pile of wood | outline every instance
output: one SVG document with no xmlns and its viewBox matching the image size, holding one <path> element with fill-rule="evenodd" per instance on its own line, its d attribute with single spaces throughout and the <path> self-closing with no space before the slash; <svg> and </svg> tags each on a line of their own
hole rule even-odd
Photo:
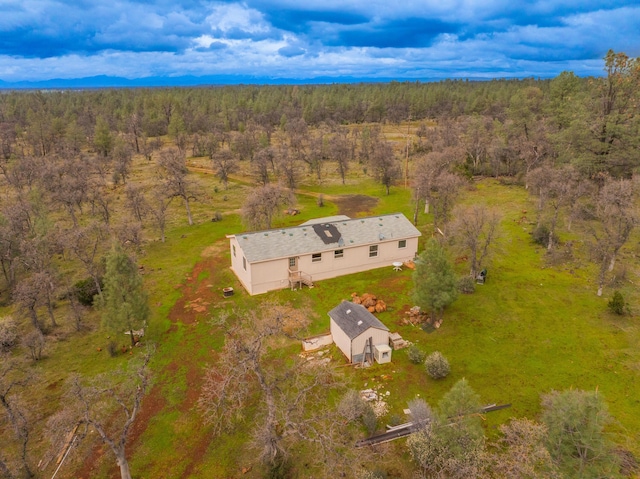
<svg viewBox="0 0 640 479">
<path fill-rule="evenodd" d="M 408 316 L 402 322 L 402 324 L 407 325 L 407 324 L 418 325 L 429 320 L 429 314 L 422 312 L 419 306 L 415 306 L 405 313 Z"/>
<path fill-rule="evenodd" d="M 353 304 L 354 303 L 363 305 L 369 312 L 374 313 L 379 313 L 387 310 L 387 304 L 382 300 L 377 298 L 377 296 L 369 293 L 366 293 L 359 297 L 355 292 L 351 294 Z"/>
</svg>

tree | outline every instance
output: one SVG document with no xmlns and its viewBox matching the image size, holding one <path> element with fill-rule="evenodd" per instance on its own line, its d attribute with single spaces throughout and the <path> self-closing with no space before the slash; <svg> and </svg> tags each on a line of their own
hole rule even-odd
<svg viewBox="0 0 640 479">
<path fill-rule="evenodd" d="M 173 197 L 167 197 L 162 184 L 155 186 L 148 205 L 148 210 L 151 214 L 155 223 L 159 230 L 161 235 L 161 242 L 165 243 L 165 234 L 167 214 L 168 209 Z"/>
<path fill-rule="evenodd" d="M 108 156 L 112 149 L 114 144 L 114 138 L 112 134 L 108 122 L 102 117 L 98 117 L 94 131 L 94 146 L 99 153 L 104 157 Z"/>
<path fill-rule="evenodd" d="M 427 425 L 409 437 L 407 444 L 411 456 L 418 464 L 423 472 L 434 478 L 460 478 L 481 477 L 485 465 L 484 456 L 485 442 L 479 412 L 481 407 L 479 397 L 468 384 L 465 379 L 460 379 L 441 400 L 437 410 Z"/>
<path fill-rule="evenodd" d="M 349 162 L 351 158 L 352 150 L 352 146 L 347 137 L 347 131 L 344 129 L 340 129 L 335 134 L 331 141 L 329 148 L 329 151 L 332 158 L 337 164 L 337 169 L 342 181 L 343 186 L 345 183 L 345 179 L 346 175 L 349 170 Z"/>
<path fill-rule="evenodd" d="M 68 384 L 64 409 L 49 420 L 49 427 L 55 433 L 66 434 L 76 426 L 81 438 L 86 436 L 90 428 L 96 431 L 103 443 L 107 445 L 116 458 L 122 479 L 132 479 L 126 453 L 127 436 L 140 410 L 141 404 L 149 384 L 150 378 L 148 366 L 151 355 L 148 351 L 141 361 L 132 361 L 129 365 L 129 370 L 120 370 L 98 376 L 87 382 L 77 375 L 71 377 Z"/>
<path fill-rule="evenodd" d="M 32 427 L 28 411 L 19 395 L 14 392 L 19 388 L 24 388 L 33 382 L 34 377 L 31 373 L 24 371 L 9 357 L 0 356 L 0 420 L 6 419 L 13 432 L 13 441 L 10 437 L 8 431 L 3 434 L 3 446 L 0 452 L 0 471 L 3 477 L 13 478 L 10 459 L 18 459 L 18 464 L 14 467 L 20 470 L 22 477 L 31 478 L 35 476 L 30 463 L 28 452 L 28 445 L 31 437 Z M 2 453 L 9 450 L 10 445 L 15 453 L 13 458 L 3 458 Z"/>
<path fill-rule="evenodd" d="M 189 225 L 193 225 L 192 215 L 190 208 L 190 201 L 196 199 L 195 192 L 196 184 L 188 176 L 188 170 L 186 166 L 186 159 L 183 152 L 176 148 L 170 148 L 161 152 L 158 164 L 160 171 L 160 175 L 164 182 L 165 190 L 168 196 L 182 198 L 185 204 Z"/>
<path fill-rule="evenodd" d="M 390 187 L 393 183 L 401 174 L 401 169 L 399 161 L 395 156 L 391 147 L 385 140 L 378 140 L 374 144 L 370 159 L 370 163 L 374 176 L 386 189 L 387 196 L 390 194 Z"/>
<path fill-rule="evenodd" d="M 496 211 L 490 210 L 485 206 L 476 204 L 468 207 L 458 207 L 454 210 L 452 215 L 454 219 L 449 230 L 454 242 L 464 248 L 464 253 L 469 257 L 470 276 L 475 279 L 477 275 L 483 267 L 484 262 L 487 258 L 490 251 L 490 247 L 494 242 L 497 236 L 500 219 Z"/>
<path fill-rule="evenodd" d="M 277 185 L 270 184 L 253 189 L 249 194 L 242 208 L 242 216 L 244 221 L 248 227 L 254 230 L 267 229 L 271 228 L 273 218 L 279 208 L 292 202 L 293 198 L 291 192 Z"/>
<path fill-rule="evenodd" d="M 547 448 L 565 478 L 576 478 L 618 477 L 618 462 L 612 446 L 603 429 L 612 421 L 606 405 L 601 395 L 596 391 L 568 390 L 562 392 L 554 391 L 542 396 L 542 421 L 548 429 Z"/>
<path fill-rule="evenodd" d="M 547 250 L 551 251 L 555 245 L 556 231 L 560 212 L 567 209 L 571 211 L 573 207 L 586 192 L 583 182 L 576 168 L 570 165 L 555 168 L 545 165 L 530 172 L 527 176 L 527 183 L 532 186 L 530 193 L 539 197 L 538 226 L 546 216 L 548 228 Z"/>
<path fill-rule="evenodd" d="M 447 221 L 456 198 L 463 183 L 462 178 L 450 172 L 456 163 L 457 151 L 452 148 L 447 148 L 441 152 L 431 152 L 417 162 L 413 184 L 413 197 L 416 204 L 414 214 L 414 224 L 417 224 L 418 209 L 421 201 L 425 201 L 425 213 L 429 213 L 433 204 L 434 224 L 436 229 Z"/>
<path fill-rule="evenodd" d="M 592 255 L 595 262 L 599 264 L 598 277 L 598 296 L 602 295 L 607 273 L 613 270 L 618 253 L 627 241 L 638 220 L 635 204 L 634 186 L 632 180 L 607 180 L 605 184 L 601 189 L 595 200 L 595 215 L 597 219 L 598 227 L 591 229 L 594 240 L 592 247 Z"/>
<path fill-rule="evenodd" d="M 237 162 L 235 158 L 229 150 L 222 150 L 212 155 L 212 159 L 213 167 L 223 184 L 225 189 L 227 189 L 230 174 L 234 172 L 237 168 Z"/>
<path fill-rule="evenodd" d="M 253 445 L 257 448 L 259 461 L 270 471 L 285 465 L 288 456 L 298 448 L 300 440 L 328 451 L 334 444 L 331 438 L 333 431 L 332 422 L 339 422 L 330 414 L 330 421 L 326 422 L 327 410 L 326 395 L 327 389 L 335 389 L 336 385 L 332 370 L 320 364 L 314 365 L 297 357 L 283 359 L 271 354 L 271 345 L 294 338 L 308 324 L 308 312 L 288 306 L 275 304 L 265 304 L 259 311 L 251 310 L 230 315 L 220 315 L 217 324 L 225 334 L 225 345 L 214 365 L 206 373 L 199 405 L 207 420 L 218 434 L 232 427 L 247 414 L 247 404 L 256 405 L 256 418 L 252 421 Z"/>
<path fill-rule="evenodd" d="M 102 324 L 104 328 L 120 335 L 124 330 L 129 332 L 132 346 L 135 346 L 134 330 L 144 328 L 150 312 L 147 297 L 138 268 L 132 258 L 117 245 L 114 246 L 106 259 L 106 271 L 104 277 L 104 298 L 102 302 Z"/>
<path fill-rule="evenodd" d="M 441 320 L 444 308 L 457 299 L 457 280 L 451 265 L 442 246 L 436 240 L 432 239 L 427 242 L 425 250 L 421 253 L 416 261 L 416 267 L 413 274 L 414 288 L 413 297 L 415 304 L 423 310 L 428 311 L 434 321 Z"/>
<path fill-rule="evenodd" d="M 502 434 L 497 444 L 500 449 L 490 456 L 490 465 L 491 477 L 517 479 L 544 478 L 550 479 L 561 477 L 558 472 L 549 452 L 546 447 L 547 435 L 547 427 L 525 418 L 519 419 L 514 418 L 507 424 L 502 424 L 499 428 Z"/>
</svg>

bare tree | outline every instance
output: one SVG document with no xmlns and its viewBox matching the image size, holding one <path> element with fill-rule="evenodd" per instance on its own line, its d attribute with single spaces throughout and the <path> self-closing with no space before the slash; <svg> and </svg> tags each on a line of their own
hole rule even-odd
<svg viewBox="0 0 640 479">
<path fill-rule="evenodd" d="M 300 173 L 299 163 L 296 158 L 290 155 L 287 147 L 283 147 L 279 149 L 275 155 L 278 172 L 278 174 L 282 176 L 287 187 L 292 191 L 297 187 Z"/>
<path fill-rule="evenodd" d="M 278 185 L 266 185 L 261 187 L 253 189 L 249 194 L 242 208 L 242 215 L 243 219 L 249 228 L 256 230 L 261 229 L 270 229 L 271 227 L 273 218 L 281 206 L 289 204 L 293 201 L 292 193 Z"/>
<path fill-rule="evenodd" d="M 498 442 L 499 450 L 489 456 L 491 477 L 500 478 L 527 479 L 537 477 L 552 479 L 561 477 L 556 468 L 549 452 L 545 446 L 547 438 L 547 427 L 525 418 L 519 419 L 514 418 L 507 424 L 500 425 L 500 430 L 503 435 Z"/>
<path fill-rule="evenodd" d="M 125 449 L 129 432 L 140 410 L 141 404 L 149 384 L 150 376 L 148 365 L 151 355 L 148 351 L 142 359 L 129 365 L 130 371 L 121 370 L 97 376 L 92 381 L 85 381 L 77 375 L 73 376 L 69 382 L 64 409 L 51 419 L 50 424 L 54 424 L 57 431 L 64 434 L 78 426 L 78 432 L 81 438 L 86 437 L 90 427 L 96 431 L 102 441 L 113 453 L 120 470 L 121 479 L 132 479 Z"/>
<path fill-rule="evenodd" d="M 352 147 L 347 137 L 346 131 L 341 129 L 334 136 L 331 140 L 329 148 L 330 154 L 332 158 L 337 164 L 337 169 L 342 180 L 343 186 L 345 183 L 345 178 L 349 168 Z"/>
<path fill-rule="evenodd" d="M 252 162 L 252 172 L 258 177 L 258 181 L 263 185 L 267 185 L 270 180 L 269 170 L 274 164 L 273 148 L 269 147 L 260 150 L 256 153 Z"/>
<path fill-rule="evenodd" d="M 596 198 L 595 215 L 597 219 L 598 227 L 591 230 L 595 241 L 592 245 L 592 254 L 595 261 L 599 264 L 598 279 L 598 296 L 602 295 L 607 272 L 613 270 L 618 253 L 627 241 L 638 220 L 635 204 L 634 186 L 632 180 L 608 180 L 601 189 Z"/>
<path fill-rule="evenodd" d="M 81 262 L 87 272 L 94 282 L 96 290 L 99 296 L 102 297 L 102 291 L 101 282 L 104 269 L 99 260 L 102 247 L 105 241 L 108 237 L 108 232 L 106 228 L 98 223 L 93 222 L 84 227 L 73 230 L 68 233 L 66 237 L 65 246 L 72 254 L 76 258 Z"/>
<path fill-rule="evenodd" d="M 161 241 L 165 243 L 165 233 L 167 217 L 167 211 L 171 202 L 174 197 L 167 197 L 162 185 L 156 185 L 148 205 L 148 209 L 161 235 Z"/>
<path fill-rule="evenodd" d="M 223 184 L 225 189 L 227 189 L 230 174 L 234 172 L 237 168 L 237 160 L 229 150 L 222 150 L 212 155 L 213 168 Z"/>
<path fill-rule="evenodd" d="M 15 467 L 20 470 L 22 477 L 31 478 L 35 476 L 30 464 L 28 453 L 28 448 L 31 432 L 31 426 L 28 416 L 27 410 L 22 403 L 21 398 L 14 392 L 19 388 L 23 388 L 29 385 L 33 379 L 32 374 L 19 368 L 16 362 L 10 358 L 0 356 L 0 418 L 6 418 L 14 433 L 13 437 L 17 451 L 16 458 L 20 464 Z M 10 468 L 9 458 L 3 459 L 0 455 L 0 474 L 9 478 L 14 477 Z M 3 438 L 3 449 L 12 442 L 7 431 Z"/>
<path fill-rule="evenodd" d="M 573 209 L 580 198 L 585 195 L 587 189 L 578 172 L 573 166 L 569 165 L 557 168 L 546 165 L 529 172 L 527 176 L 527 183 L 531 186 L 530 193 L 539 197 L 538 206 L 538 226 L 546 219 L 549 232 L 547 243 L 547 250 L 551 251 L 555 244 L 556 232 L 560 213 L 564 210 L 569 210 L 569 217 L 572 216 Z"/>
<path fill-rule="evenodd" d="M 112 178 L 115 185 L 119 184 L 121 180 L 124 185 L 130 173 L 132 161 L 132 152 L 130 146 L 119 138 L 115 143 L 114 149 L 109 153 L 113 160 L 112 162 L 113 166 Z"/>
<path fill-rule="evenodd" d="M 139 184 L 129 183 L 125 186 L 126 203 L 134 217 L 141 224 L 148 209 L 148 205 L 143 193 L 142 188 Z"/>
<path fill-rule="evenodd" d="M 399 161 L 395 156 L 391 147 L 385 140 L 379 140 L 374 143 L 370 159 L 370 163 L 373 170 L 374 177 L 386 188 L 387 196 L 390 192 L 390 188 L 393 183 L 401 174 L 401 169 Z"/>
<path fill-rule="evenodd" d="M 158 163 L 161 178 L 162 178 L 168 196 L 181 198 L 184 201 L 187 213 L 189 225 L 193 225 L 193 221 L 190 206 L 190 201 L 197 199 L 195 195 L 196 184 L 188 175 L 188 170 L 186 166 L 186 159 L 183 152 L 176 148 L 169 148 L 161 153 Z"/>
<path fill-rule="evenodd" d="M 325 395 L 329 385 L 336 386 L 334 374 L 331 368 L 301 360 L 297 357 L 289 358 L 285 361 L 275 360 L 270 356 L 269 351 L 274 342 L 295 338 L 298 331 L 303 330 L 309 319 L 306 311 L 276 304 L 269 304 L 261 308 L 261 313 L 254 310 L 239 314 L 222 316 L 217 324 L 225 332 L 225 345 L 215 364 L 206 373 L 199 407 L 218 434 L 236 424 L 249 401 L 254 404 L 259 404 L 253 424 L 253 446 L 259 450 L 258 457 L 267 468 L 275 467 L 284 462 L 295 449 L 295 441 L 303 440 L 307 444 L 318 447 L 321 461 L 326 457 L 324 447 L 330 448 L 334 446 L 331 423 L 339 423 L 334 415 L 329 413 Z M 255 398 L 260 396 L 260 401 L 256 403 Z"/>
<path fill-rule="evenodd" d="M 490 248 L 497 236 L 500 218 L 495 210 L 489 210 L 486 206 L 477 204 L 467 207 L 456 207 L 453 212 L 453 218 L 449 231 L 455 242 L 463 247 L 469 258 L 470 274 L 474 279 L 483 266 L 484 262 L 488 256 Z"/>
</svg>

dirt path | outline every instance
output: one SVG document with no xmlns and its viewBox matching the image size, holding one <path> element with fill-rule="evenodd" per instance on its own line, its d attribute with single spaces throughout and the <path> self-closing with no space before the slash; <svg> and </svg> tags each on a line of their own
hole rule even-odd
<svg viewBox="0 0 640 479">
<path fill-rule="evenodd" d="M 210 287 L 221 282 L 217 272 L 228 267 L 223 261 L 221 252 L 226 246 L 225 239 L 202 252 L 203 259 L 197 263 L 180 288 L 182 294 L 168 314 L 172 325 L 162 336 L 170 335 L 175 332 L 180 324 L 187 328 L 178 346 L 173 348 L 174 355 L 165 369 L 153 371 L 156 377 L 174 378 L 178 375 L 184 375 L 186 382 L 186 390 L 184 396 L 178 404 L 169 405 L 162 390 L 167 386 L 166 381 L 157 381 L 145 397 L 128 437 L 127 444 L 128 458 L 133 457 L 141 444 L 141 438 L 155 416 L 170 407 L 184 413 L 190 411 L 195 407 L 200 393 L 204 370 L 192 352 L 200 347 L 199 337 L 193 330 L 196 323 L 207 316 L 211 304 L 220 300 L 219 292 Z M 97 443 L 72 477 L 89 479 L 96 476 L 103 460 L 112 461 L 111 452 L 101 443 Z M 195 450 L 181 451 L 184 456 L 182 459 L 190 461 L 183 477 L 187 477 L 196 469 L 212 438 L 209 434 L 205 434 L 197 442 Z M 120 476 L 114 460 L 109 470 L 109 476 L 115 478 Z M 163 354 L 162 346 L 163 342 L 160 338 L 156 354 Z"/>
</svg>

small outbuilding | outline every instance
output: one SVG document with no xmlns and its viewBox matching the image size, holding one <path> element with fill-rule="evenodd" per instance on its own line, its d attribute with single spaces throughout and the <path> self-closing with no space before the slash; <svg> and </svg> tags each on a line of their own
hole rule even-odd
<svg viewBox="0 0 640 479">
<path fill-rule="evenodd" d="M 344 301 L 328 313 L 330 319 L 330 327 L 333 340 L 351 363 L 359 363 L 365 361 L 373 361 L 374 357 L 380 363 L 391 362 L 391 350 L 389 346 L 389 329 L 377 318 L 363 306 L 348 301 Z"/>
</svg>

